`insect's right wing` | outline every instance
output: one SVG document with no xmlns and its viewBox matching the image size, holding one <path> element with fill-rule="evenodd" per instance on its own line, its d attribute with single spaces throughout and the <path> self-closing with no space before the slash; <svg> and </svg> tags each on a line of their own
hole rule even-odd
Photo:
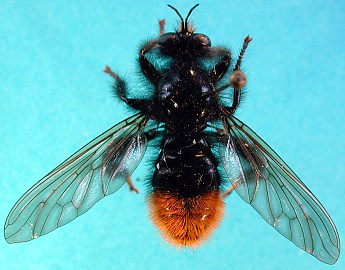
<svg viewBox="0 0 345 270">
<path fill-rule="evenodd" d="M 23 195 L 13 207 L 6 220 L 4 228 L 5 237 L 8 243 L 25 242 L 36 238 L 66 224 L 87 211 L 98 201 L 104 197 L 118 190 L 124 183 L 137 166 L 145 153 L 147 141 L 143 133 L 148 119 L 143 114 L 137 114 L 114 126 L 87 144 L 42 179 Z"/>
<path fill-rule="evenodd" d="M 225 134 L 220 144 L 219 153 L 225 170 L 230 181 L 237 186 L 235 189 L 241 198 L 254 207 L 263 218 L 280 233 L 300 248 L 306 251 L 325 263 L 333 264 L 337 261 L 340 251 L 340 242 L 337 230 L 330 216 L 318 200 L 281 158 L 275 153 L 273 149 L 260 138 L 255 132 L 234 116 L 230 116 L 223 119 L 223 123 Z"/>
</svg>

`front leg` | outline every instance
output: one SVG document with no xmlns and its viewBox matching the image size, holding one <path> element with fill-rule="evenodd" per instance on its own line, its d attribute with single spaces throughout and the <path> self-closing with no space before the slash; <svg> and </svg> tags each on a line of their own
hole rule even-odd
<svg viewBox="0 0 345 270">
<path fill-rule="evenodd" d="M 220 61 L 215 65 L 211 71 L 210 70 L 209 77 L 210 77 L 212 82 L 215 83 L 219 81 L 224 75 L 227 72 L 230 65 L 231 57 L 230 51 L 224 48 L 212 48 L 210 52 L 210 57 L 222 57 Z"/>
<path fill-rule="evenodd" d="M 144 45 L 140 50 L 139 58 L 139 62 L 142 73 L 155 85 L 157 85 L 161 77 L 161 75 L 156 69 L 152 63 L 146 58 L 145 54 L 150 51 L 154 49 L 158 46 L 158 41 L 159 40 L 155 39 L 150 41 L 144 44 Z M 164 34 L 165 30 L 165 20 L 163 19 L 158 21 L 159 27 L 159 34 L 160 36 Z"/>
<path fill-rule="evenodd" d="M 158 46 L 157 41 L 156 39 L 148 42 L 140 49 L 139 60 L 140 67 L 142 72 L 149 80 L 149 81 L 155 85 L 157 85 L 161 77 L 161 75 L 156 69 L 152 63 L 146 58 L 145 54 L 151 50 L 152 50 Z"/>
<path fill-rule="evenodd" d="M 236 110 L 238 107 L 240 103 L 241 94 L 241 90 L 246 84 L 246 77 L 244 73 L 240 70 L 243 57 L 248 45 L 251 41 L 253 39 L 248 36 L 244 39 L 243 43 L 242 48 L 237 60 L 235 67 L 233 68 L 233 72 L 230 77 L 229 83 L 219 87 L 216 90 L 218 93 L 230 87 L 233 87 L 233 97 L 232 106 L 227 106 L 223 108 L 225 114 L 233 114 Z"/>
</svg>

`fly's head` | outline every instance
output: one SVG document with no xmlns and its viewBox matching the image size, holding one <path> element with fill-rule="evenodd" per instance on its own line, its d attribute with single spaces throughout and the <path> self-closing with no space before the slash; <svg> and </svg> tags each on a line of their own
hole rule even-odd
<svg viewBox="0 0 345 270">
<path fill-rule="evenodd" d="M 158 42 L 159 47 L 161 52 L 165 55 L 176 58 L 182 57 L 185 58 L 201 57 L 207 55 L 211 46 L 211 42 L 208 36 L 200 33 L 194 33 L 194 30 L 188 22 L 188 18 L 192 12 L 199 4 L 196 4 L 190 11 L 185 19 L 181 16 L 178 10 L 170 5 L 167 5 L 171 8 L 177 13 L 181 20 L 181 24 L 179 30 L 176 32 L 169 32 L 164 34 L 159 37 Z"/>
</svg>

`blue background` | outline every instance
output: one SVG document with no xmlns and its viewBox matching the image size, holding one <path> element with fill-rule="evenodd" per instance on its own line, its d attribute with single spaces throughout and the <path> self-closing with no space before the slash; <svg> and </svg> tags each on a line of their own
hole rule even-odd
<svg viewBox="0 0 345 270">
<path fill-rule="evenodd" d="M 0 18 L 0 166 L 0 221 L 4 222 L 13 204 L 33 184 L 67 157 L 101 132 L 130 115 L 123 105 L 115 102 L 111 95 L 109 84 L 112 80 L 102 71 L 106 63 L 126 77 L 135 91 L 146 91 L 139 88 L 136 61 L 138 45 L 147 38 L 157 35 L 157 20 L 165 17 L 167 21 L 166 30 L 172 30 L 178 20 L 176 14 L 165 5 L 169 3 L 177 7 L 184 17 L 195 1 L 38 1 L 1 1 Z M 254 38 L 248 49 L 243 65 L 249 79 L 247 96 L 236 115 L 263 137 L 289 164 L 325 206 L 336 224 L 341 238 L 345 232 L 344 199 L 345 195 L 344 178 L 345 159 L 344 155 L 345 53 L 345 1 L 326 1 L 244 1 L 199 1 L 200 5 L 191 16 L 199 31 L 209 35 L 213 44 L 229 45 L 235 56 L 239 51 L 244 37 L 249 34 Z M 148 218 L 144 192 L 137 196 L 124 187 L 115 194 L 102 200 L 87 213 L 71 223 L 37 240 L 22 244 L 8 245 L 4 239 L 0 240 L 0 269 L 240 269 L 345 269 L 345 258 L 342 254 L 334 266 L 325 265 L 299 249 L 276 232 L 249 206 L 234 193 L 227 200 L 227 213 L 220 227 L 206 244 L 195 250 L 179 250 L 166 244 Z M 141 166 L 135 173 L 134 179 L 140 178 L 148 168 Z M 136 186 L 143 191 L 145 184 L 135 180 Z"/>
</svg>

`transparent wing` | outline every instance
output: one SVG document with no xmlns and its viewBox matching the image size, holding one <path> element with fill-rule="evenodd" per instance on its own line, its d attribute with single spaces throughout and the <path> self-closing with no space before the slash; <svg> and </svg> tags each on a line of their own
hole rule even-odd
<svg viewBox="0 0 345 270">
<path fill-rule="evenodd" d="M 8 243 L 22 242 L 31 240 L 48 233 L 57 228 L 66 224 L 87 211 L 98 201 L 104 197 L 116 191 L 126 182 L 127 178 L 135 169 L 145 153 L 147 141 L 143 133 L 147 121 L 146 117 L 140 114 L 136 114 L 111 128 L 87 144 L 42 179 L 23 195 L 13 207 L 6 220 L 4 228 L 5 237 Z"/>
<path fill-rule="evenodd" d="M 337 261 L 340 251 L 340 242 L 336 227 L 326 210 L 311 192 L 281 158 L 252 130 L 237 118 L 231 116 L 222 120 L 227 135 L 221 140 L 219 151 L 224 168 L 231 182 L 238 185 L 236 191 L 245 201 L 253 206 L 264 219 L 280 233 L 296 245 L 314 256 L 321 261 L 332 265 Z"/>
</svg>

